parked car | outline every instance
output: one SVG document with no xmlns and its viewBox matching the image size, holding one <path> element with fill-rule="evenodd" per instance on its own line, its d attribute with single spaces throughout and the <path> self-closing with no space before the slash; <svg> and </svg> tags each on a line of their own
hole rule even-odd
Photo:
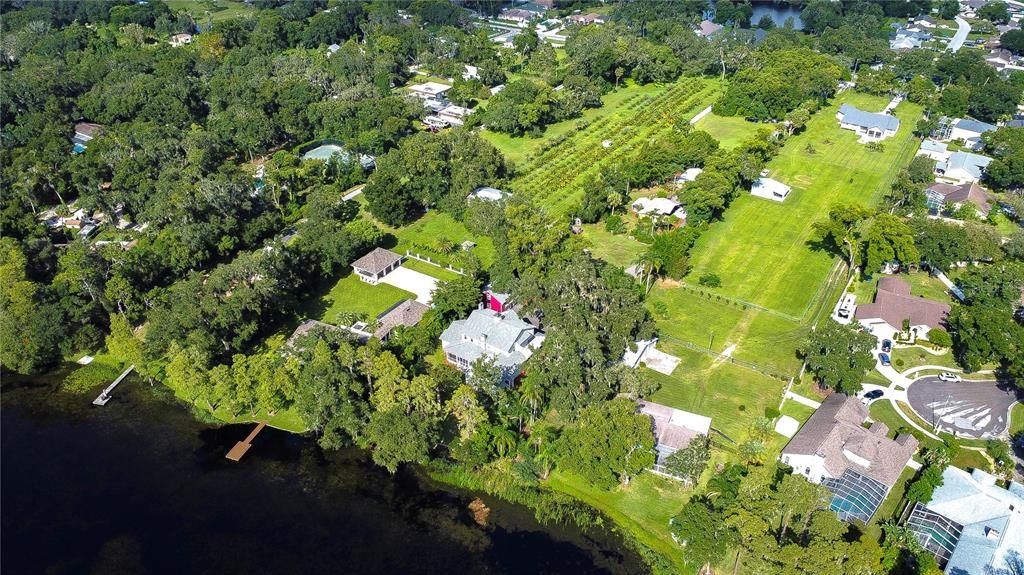
<svg viewBox="0 0 1024 575">
<path fill-rule="evenodd" d="M 863 396 L 865 400 L 875 400 L 882 397 L 884 394 L 883 390 L 877 389 L 868 392 Z"/>
<path fill-rule="evenodd" d="M 959 382 L 963 379 L 959 376 L 950 372 L 941 372 L 938 377 L 941 381 L 948 382 Z"/>
<path fill-rule="evenodd" d="M 882 341 L 881 351 L 887 353 L 891 352 L 893 343 L 890 339 L 886 339 Z"/>
<path fill-rule="evenodd" d="M 885 366 L 891 366 L 890 357 L 887 353 L 880 353 L 879 355 L 879 359 L 882 365 Z"/>
</svg>

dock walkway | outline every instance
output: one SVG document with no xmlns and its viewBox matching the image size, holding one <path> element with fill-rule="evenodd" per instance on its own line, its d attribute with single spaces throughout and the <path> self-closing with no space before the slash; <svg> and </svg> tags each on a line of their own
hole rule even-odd
<svg viewBox="0 0 1024 575">
<path fill-rule="evenodd" d="M 226 458 L 236 462 L 240 460 L 252 446 L 251 443 L 262 430 L 266 426 L 266 422 L 260 422 L 248 436 L 243 440 L 236 443 L 234 447 L 226 454 Z"/>
<path fill-rule="evenodd" d="M 91 403 L 98 406 L 104 406 L 109 402 L 111 398 L 110 394 L 117 385 L 135 369 L 134 363 L 126 369 L 113 383 L 106 387 L 96 399 Z"/>
</svg>

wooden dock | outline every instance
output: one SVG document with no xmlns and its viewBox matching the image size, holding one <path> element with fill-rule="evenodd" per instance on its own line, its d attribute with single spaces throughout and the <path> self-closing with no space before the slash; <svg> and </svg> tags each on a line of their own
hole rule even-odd
<svg viewBox="0 0 1024 575">
<path fill-rule="evenodd" d="M 233 448 L 227 453 L 225 457 L 230 460 L 237 462 L 243 457 L 252 446 L 251 443 L 262 430 L 266 426 L 266 422 L 260 422 L 248 436 L 242 441 L 237 442 Z"/>
<path fill-rule="evenodd" d="M 111 398 L 110 394 L 117 385 L 122 382 L 122 380 L 134 370 L 135 366 L 133 364 L 126 369 L 114 382 L 105 388 L 103 390 L 99 396 L 93 401 L 93 405 L 104 406 L 109 402 Z"/>
</svg>

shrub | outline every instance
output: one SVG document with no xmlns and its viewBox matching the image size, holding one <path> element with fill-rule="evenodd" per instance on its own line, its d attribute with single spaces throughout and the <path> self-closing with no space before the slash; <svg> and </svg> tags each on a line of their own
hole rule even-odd
<svg viewBox="0 0 1024 575">
<path fill-rule="evenodd" d="M 893 361 L 893 363 L 896 367 L 901 368 L 903 367 L 905 363 L 903 359 L 899 358 L 898 358 Z"/>
<path fill-rule="evenodd" d="M 90 364 L 76 369 L 65 377 L 63 384 L 64 389 L 71 392 L 80 393 L 84 393 L 90 390 L 113 382 L 120 374 L 120 369 L 113 365 L 107 364 L 97 360 Z"/>
<path fill-rule="evenodd" d="M 700 285 L 713 288 L 721 287 L 721 281 L 720 277 L 716 274 L 712 273 L 706 273 L 701 275 L 698 281 Z"/>
<path fill-rule="evenodd" d="M 777 419 L 781 415 L 780 411 L 774 408 L 770 407 L 765 407 L 764 412 L 765 417 L 771 420 Z"/>
<path fill-rule="evenodd" d="M 606 218 L 605 225 L 605 230 L 613 234 L 623 234 L 626 230 L 626 226 L 620 215 L 613 215 Z"/>
<path fill-rule="evenodd" d="M 936 328 L 929 330 L 927 337 L 928 341 L 936 346 L 944 348 L 948 348 L 952 346 L 952 338 L 948 332 L 941 328 Z"/>
</svg>

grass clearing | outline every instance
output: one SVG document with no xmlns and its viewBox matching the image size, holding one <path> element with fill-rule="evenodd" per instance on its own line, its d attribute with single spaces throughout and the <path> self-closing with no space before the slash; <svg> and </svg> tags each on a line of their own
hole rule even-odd
<svg viewBox="0 0 1024 575">
<path fill-rule="evenodd" d="M 765 415 L 765 408 L 777 408 L 785 383 L 727 362 L 717 362 L 709 356 L 686 350 L 666 349 L 683 360 L 670 377 L 644 367 L 644 373 L 650 380 L 658 383 L 660 387 L 650 400 L 679 409 L 712 417 L 712 426 L 737 442 L 744 440 L 751 422 L 758 417 Z"/>
<path fill-rule="evenodd" d="M 1009 430 L 1010 436 L 1015 436 L 1019 433 L 1024 432 L 1024 404 L 1018 402 L 1013 405 L 1010 412 Z"/>
<path fill-rule="evenodd" d="M 454 253 L 459 251 L 463 242 L 470 241 L 476 244 L 471 250 L 480 260 L 482 266 L 486 269 L 494 262 L 494 247 L 491 238 L 484 236 L 477 236 L 469 231 L 462 222 L 455 220 L 451 215 L 434 210 L 423 214 L 418 220 L 400 228 L 391 227 L 373 219 L 367 211 L 364 215 L 394 238 L 387 248 L 404 255 L 406 249 L 447 265 L 452 259 L 451 254 L 443 254 L 438 251 L 438 239 L 444 237 L 457 247 Z"/>
<path fill-rule="evenodd" d="M 447 269 L 443 268 L 411 258 L 406 258 L 401 266 L 430 276 L 442 281 L 449 281 L 460 277 L 460 275 Z"/>
<path fill-rule="evenodd" d="M 916 474 L 916 471 L 908 467 L 903 469 L 902 473 L 892 488 L 888 495 L 879 507 L 872 519 L 872 523 L 879 524 L 889 520 L 896 520 L 903 509 L 904 496 L 911 481 Z"/>
<path fill-rule="evenodd" d="M 901 121 L 900 133 L 884 142 L 884 152 L 874 152 L 859 144 L 853 132 L 839 128 L 835 113 L 841 103 L 848 102 L 869 110 L 879 110 L 887 103 L 884 98 L 844 93 L 830 106 L 823 109 L 812 118 L 804 132 L 791 138 L 768 167 L 772 177 L 792 186 L 794 192 L 783 202 L 774 202 L 744 194 L 727 210 L 723 221 L 715 224 L 699 239 L 693 250 L 693 269 L 689 277 L 694 280 L 704 273 L 716 273 L 722 280 L 721 293 L 794 316 L 804 315 L 835 260 L 833 255 L 817 247 L 813 224 L 824 216 L 833 204 L 842 202 L 870 205 L 880 198 L 899 169 L 909 162 L 918 146 L 911 133 L 922 108 L 907 102 L 896 108 Z"/>
<path fill-rule="evenodd" d="M 683 563 L 683 549 L 672 539 L 668 526 L 669 519 L 678 513 L 693 493 L 680 483 L 649 473 L 644 473 L 634 478 L 628 486 L 621 486 L 611 491 L 605 491 L 594 487 L 576 476 L 555 471 L 546 483 L 552 489 L 566 493 L 598 509 L 607 515 L 619 526 L 627 530 L 642 543 L 672 562 L 677 572 L 683 574 L 695 573 L 695 568 Z"/>
<path fill-rule="evenodd" d="M 381 283 L 374 285 L 369 284 L 361 280 L 353 273 L 349 272 L 339 280 L 331 290 L 323 298 L 325 310 L 320 319 L 328 323 L 336 323 L 340 314 L 344 312 L 363 314 L 369 319 L 373 319 L 396 303 L 404 299 L 415 299 L 415 295 L 390 285 Z"/>
<path fill-rule="evenodd" d="M 695 129 L 706 131 L 719 141 L 721 147 L 731 149 L 753 136 L 761 125 L 747 121 L 741 117 L 725 117 L 710 113 L 694 125 Z"/>
<path fill-rule="evenodd" d="M 594 256 L 619 267 L 627 268 L 636 263 L 638 257 L 648 249 L 648 245 L 636 240 L 627 234 L 612 234 L 606 230 L 603 223 L 584 225 L 583 237 L 589 242 L 589 249 Z"/>
<path fill-rule="evenodd" d="M 166 0 L 167 6 L 174 12 L 184 11 L 191 15 L 197 24 L 204 25 L 208 22 L 219 22 L 233 18 L 240 17 L 254 16 L 257 10 L 253 5 L 239 0 Z"/>
</svg>

